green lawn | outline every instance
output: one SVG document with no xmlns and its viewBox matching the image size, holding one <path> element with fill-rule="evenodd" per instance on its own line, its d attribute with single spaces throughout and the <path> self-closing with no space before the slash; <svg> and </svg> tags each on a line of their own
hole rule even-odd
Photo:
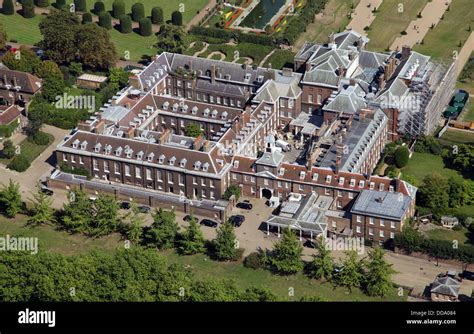
<svg viewBox="0 0 474 334">
<path fill-rule="evenodd" d="M 470 143 L 474 144 L 474 133 L 470 133 L 466 131 L 448 130 L 442 135 L 442 136 L 439 140 L 443 145 L 447 145 L 450 146 L 463 143 Z"/>
<path fill-rule="evenodd" d="M 3 25 L 6 30 L 9 41 L 15 41 L 21 44 L 33 45 L 41 40 L 41 36 L 38 25 L 41 21 L 42 17 L 38 15 L 32 18 L 28 19 L 24 18 L 20 15 L 16 13 L 13 15 L 6 15 L 0 14 L 0 21 Z"/>
<path fill-rule="evenodd" d="M 417 45 L 414 49 L 419 52 L 433 57 L 439 59 L 452 60 L 454 50 L 455 51 L 459 52 L 460 49 L 459 44 L 460 40 L 464 43 L 470 34 L 468 30 L 469 25 L 474 29 L 474 8 L 472 0 L 453 0 L 450 6 L 450 11 L 445 12 L 444 19 L 440 21 L 436 27 L 428 32 L 424 39 L 424 45 Z"/>
<path fill-rule="evenodd" d="M 429 239 L 444 240 L 452 242 L 453 240 L 457 240 L 460 244 L 466 243 L 468 241 L 467 230 L 464 228 L 458 231 L 440 228 L 439 229 L 431 230 L 425 233 Z"/>
<path fill-rule="evenodd" d="M 308 25 L 306 32 L 302 34 L 295 43 L 295 47 L 298 48 L 302 46 L 305 41 L 323 43 L 327 42 L 330 34 L 336 32 L 344 30 L 351 20 L 348 15 L 351 11 L 351 7 L 355 8 L 358 4 L 360 0 L 329 0 L 323 11 L 323 16 L 318 18 L 315 22 Z"/>
<path fill-rule="evenodd" d="M 415 152 L 410 159 L 406 167 L 401 170 L 404 175 L 408 175 L 415 178 L 420 183 L 429 171 L 433 171 L 438 173 L 444 177 L 448 178 L 452 176 L 457 177 L 461 177 L 459 173 L 452 169 L 446 168 L 443 161 L 441 156 L 436 155 L 428 153 L 419 153 Z"/>
<path fill-rule="evenodd" d="M 368 37 L 370 38 L 369 47 L 372 50 L 379 51 L 383 51 L 391 46 L 396 37 L 399 36 L 402 31 L 406 30 L 410 22 L 417 19 L 418 12 L 421 12 L 428 2 L 428 0 L 384 0 L 377 10 L 376 17 L 370 26 Z M 399 5 L 403 4 L 403 12 L 399 12 Z"/>
<path fill-rule="evenodd" d="M 280 69 L 284 67 L 288 67 L 293 68 L 293 63 L 295 54 L 288 50 L 280 50 L 278 49 L 270 56 L 264 64 L 263 66 L 268 68 L 271 64 L 271 68 L 278 69 Z"/>
<path fill-rule="evenodd" d="M 146 37 L 141 36 L 134 32 L 127 34 L 123 34 L 116 30 L 112 28 L 109 32 L 112 41 L 115 45 L 119 58 L 123 58 L 127 56 L 128 52 L 129 59 L 133 61 L 139 61 L 143 55 L 151 56 L 156 55 L 157 51 L 156 47 L 154 47 L 157 41 L 157 37 L 154 35 Z"/>
<path fill-rule="evenodd" d="M 28 159 L 30 163 L 34 161 L 54 140 L 54 138 L 51 134 L 47 134 L 49 138 L 49 143 L 46 145 L 38 145 L 33 142 L 29 141 L 26 137 L 20 144 L 20 153 L 24 154 Z M 10 159 L 0 158 L 0 162 L 5 165 L 9 165 L 7 164 L 13 159 Z"/>
</svg>

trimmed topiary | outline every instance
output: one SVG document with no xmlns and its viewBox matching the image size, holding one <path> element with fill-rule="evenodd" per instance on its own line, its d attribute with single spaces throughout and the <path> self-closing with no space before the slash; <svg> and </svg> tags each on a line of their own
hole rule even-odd
<svg viewBox="0 0 474 334">
<path fill-rule="evenodd" d="M 108 30 L 110 30 L 112 27 L 112 20 L 111 15 L 107 12 L 102 12 L 99 16 L 99 20 L 98 22 L 99 26 L 100 26 Z"/>
<path fill-rule="evenodd" d="M 141 36 L 151 36 L 152 34 L 152 24 L 150 19 L 148 18 L 142 18 L 139 22 L 139 32 Z"/>
<path fill-rule="evenodd" d="M 49 5 L 49 0 L 35 0 L 34 2 L 37 7 L 42 7 L 40 8 L 48 7 Z"/>
<path fill-rule="evenodd" d="M 124 4 L 123 0 L 116 0 L 113 2 L 112 9 L 112 16 L 115 18 L 119 18 L 125 15 L 125 2 Z"/>
<path fill-rule="evenodd" d="M 144 10 L 144 5 L 141 3 L 136 3 L 132 5 L 132 20 L 136 22 L 137 22 L 143 18 L 145 17 Z"/>
<path fill-rule="evenodd" d="M 101 1 L 97 1 L 94 5 L 94 7 L 93 12 L 97 15 L 105 11 L 105 6 L 103 2 Z"/>
<path fill-rule="evenodd" d="M 33 1 L 34 0 L 23 0 L 22 3 L 22 16 L 26 18 L 31 18 L 35 16 L 35 7 Z"/>
<path fill-rule="evenodd" d="M 174 11 L 172 14 L 171 19 L 172 24 L 177 26 L 181 26 L 183 24 L 182 13 L 178 11 Z"/>
<path fill-rule="evenodd" d="M 75 10 L 76 11 L 82 12 L 86 12 L 87 10 L 87 5 L 86 0 L 74 0 Z"/>
<path fill-rule="evenodd" d="M 122 15 L 124 16 L 120 17 L 120 32 L 123 33 L 128 33 L 132 32 L 132 21 L 130 16 L 128 15 Z"/>
<path fill-rule="evenodd" d="M 2 13 L 5 15 L 13 15 L 15 11 L 14 7 L 13 2 L 12 0 L 4 0 L 2 9 Z"/>
<path fill-rule="evenodd" d="M 82 15 L 82 22 L 83 24 L 90 23 L 93 21 L 92 16 L 92 14 L 87 12 Z"/>
<path fill-rule="evenodd" d="M 164 18 L 163 9 L 160 7 L 153 7 L 151 13 L 151 20 L 153 24 L 163 24 L 164 20 Z"/>
</svg>

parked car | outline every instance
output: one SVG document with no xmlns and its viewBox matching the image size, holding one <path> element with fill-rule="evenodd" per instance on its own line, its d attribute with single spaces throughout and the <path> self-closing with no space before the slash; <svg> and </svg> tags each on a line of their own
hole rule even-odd
<svg viewBox="0 0 474 334">
<path fill-rule="evenodd" d="M 52 196 L 54 194 L 53 190 L 44 185 L 41 185 L 41 192 L 49 196 Z"/>
<path fill-rule="evenodd" d="M 309 240 L 306 240 L 303 244 L 304 247 L 311 248 L 316 248 L 315 245 L 316 244 L 312 241 L 308 239 Z"/>
<path fill-rule="evenodd" d="M 131 207 L 131 203 L 126 201 L 122 201 L 121 204 L 121 208 L 127 210 L 129 210 Z"/>
<path fill-rule="evenodd" d="M 185 217 L 184 215 L 183 221 L 187 222 L 191 221 L 192 216 L 190 215 L 186 215 Z"/>
<path fill-rule="evenodd" d="M 236 207 L 241 209 L 250 210 L 254 207 L 253 206 L 248 200 L 244 200 L 244 201 L 237 204 Z"/>
<path fill-rule="evenodd" d="M 145 205 L 140 205 L 142 206 L 138 206 L 138 208 L 139 212 L 144 213 L 148 213 L 152 210 L 151 209 L 150 207 Z"/>
<path fill-rule="evenodd" d="M 461 276 L 463 279 L 472 280 L 474 281 L 474 272 L 465 270 L 461 275 Z"/>
<path fill-rule="evenodd" d="M 217 222 L 207 219 L 202 219 L 204 220 L 201 220 L 200 224 L 206 226 L 214 228 L 217 228 L 218 224 Z"/>
<path fill-rule="evenodd" d="M 245 220 L 245 217 L 242 215 L 234 215 L 229 218 L 229 223 L 235 227 L 240 227 Z"/>
</svg>

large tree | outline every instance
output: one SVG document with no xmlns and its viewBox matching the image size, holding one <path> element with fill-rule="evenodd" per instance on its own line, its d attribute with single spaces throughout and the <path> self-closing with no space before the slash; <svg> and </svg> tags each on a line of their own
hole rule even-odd
<svg viewBox="0 0 474 334">
<path fill-rule="evenodd" d="M 77 32 L 76 39 L 76 48 L 80 58 L 85 66 L 98 69 L 107 69 L 110 67 L 114 66 L 118 59 L 116 50 L 114 44 L 111 42 L 110 37 L 106 29 L 100 27 L 95 24 L 86 24 Z"/>
<path fill-rule="evenodd" d="M 23 207 L 23 204 L 20 192 L 20 187 L 19 183 L 15 182 L 11 179 L 9 179 L 9 185 L 2 185 L 2 188 L 0 190 L 0 201 L 3 207 L 5 213 L 8 217 L 12 218 L 22 211 Z"/>
<path fill-rule="evenodd" d="M 409 150 L 405 147 L 403 146 L 399 146 L 394 153 L 394 155 L 395 163 L 398 168 L 402 168 L 406 166 L 408 162 L 409 158 L 409 154 L 410 154 Z"/>
<path fill-rule="evenodd" d="M 124 226 L 123 229 L 127 239 L 133 243 L 137 243 L 139 242 L 143 232 L 143 226 L 145 222 L 143 216 L 138 207 L 136 203 L 133 202 L 131 206 L 130 212 L 124 217 L 127 222 Z"/>
<path fill-rule="evenodd" d="M 148 244 L 153 245 L 161 249 L 168 249 L 173 247 L 176 240 L 177 235 L 179 228 L 176 222 L 176 216 L 174 211 L 167 211 L 160 208 L 153 216 L 154 221 L 150 229 L 145 232 L 146 239 Z"/>
<path fill-rule="evenodd" d="M 41 189 L 41 184 L 38 182 L 36 186 L 38 191 L 33 195 L 32 204 L 33 202 L 32 216 L 28 219 L 28 223 L 32 225 L 43 225 L 54 221 L 54 210 L 51 205 L 52 205 L 52 198 L 48 197 Z"/>
<path fill-rule="evenodd" d="M 95 237 L 106 235 L 116 231 L 118 227 L 120 222 L 120 218 L 118 212 L 119 206 L 115 198 L 109 195 L 99 194 L 93 205 L 94 209 L 94 214 L 92 218 L 89 223 L 88 234 Z"/>
<path fill-rule="evenodd" d="M 84 232 L 86 231 L 93 214 L 93 210 L 92 203 L 89 198 L 87 194 L 83 191 L 79 189 L 74 189 L 69 192 L 68 197 L 69 202 L 65 204 L 63 208 L 62 217 L 61 221 L 65 228 L 71 232 Z"/>
<path fill-rule="evenodd" d="M 347 251 L 341 265 L 341 271 L 337 274 L 336 278 L 337 284 L 338 284 L 347 288 L 350 290 L 354 287 L 360 287 L 363 281 L 363 261 L 358 259 L 356 251 Z"/>
<path fill-rule="evenodd" d="M 294 233 L 291 229 L 288 228 L 283 231 L 282 235 L 281 240 L 276 243 L 272 252 L 270 256 L 270 262 L 273 266 L 277 272 L 287 275 L 290 274 L 295 274 L 303 269 L 303 263 L 301 258 L 302 254 L 303 248 L 300 242 Z"/>
<path fill-rule="evenodd" d="M 43 95 L 49 102 L 53 102 L 57 96 L 61 95 L 64 91 L 65 86 L 64 81 L 63 75 L 58 65 L 54 61 L 50 60 L 47 60 L 40 63 L 35 74 L 43 79 Z"/>
<path fill-rule="evenodd" d="M 368 251 L 368 261 L 366 266 L 367 271 L 365 279 L 365 288 L 367 292 L 370 296 L 377 296 L 382 297 L 386 296 L 393 287 L 393 283 L 391 277 L 396 271 L 392 269 L 392 265 L 388 263 L 384 260 L 384 251 L 379 246 L 374 249 Z"/>
<path fill-rule="evenodd" d="M 236 238 L 233 225 L 226 221 L 218 228 L 216 237 L 213 241 L 215 253 L 216 258 L 221 261 L 227 261 L 235 259 L 238 251 L 238 245 L 236 242 Z"/>
<path fill-rule="evenodd" d="M 318 240 L 316 243 L 316 247 L 317 253 L 313 256 L 311 276 L 317 279 L 325 278 L 327 282 L 332 279 L 334 268 L 334 262 L 331 256 L 331 251 L 326 248 L 325 240 Z"/>
<path fill-rule="evenodd" d="M 436 173 L 432 173 L 424 177 L 422 185 L 419 187 L 418 196 L 418 205 L 431 209 L 436 212 L 444 212 L 448 208 L 449 202 L 449 185 L 447 179 Z"/>
<path fill-rule="evenodd" d="M 41 46 L 45 51 L 46 55 L 58 64 L 69 63 L 75 59 L 78 52 L 78 46 L 76 39 L 76 35 L 80 26 L 80 22 L 78 17 L 76 14 L 69 11 L 59 10 L 52 10 L 39 25 L 40 31 L 43 36 Z"/>
<path fill-rule="evenodd" d="M 34 51 L 29 48 L 25 46 L 21 46 L 20 49 L 13 52 L 7 52 L 2 59 L 2 63 L 10 69 L 24 72 L 33 73 L 36 71 L 40 63 L 40 59 L 37 56 Z"/>
<path fill-rule="evenodd" d="M 182 254 L 186 255 L 190 255 L 205 252 L 204 242 L 204 238 L 201 230 L 197 222 L 197 219 L 191 214 L 190 216 L 189 225 L 185 227 L 185 231 L 182 233 L 180 242 L 179 243 L 179 250 Z"/>
<path fill-rule="evenodd" d="M 169 24 L 163 24 L 160 28 L 158 35 L 157 33 L 158 39 L 157 47 L 159 53 L 163 52 L 182 53 L 184 46 L 185 33 L 182 27 Z"/>
</svg>

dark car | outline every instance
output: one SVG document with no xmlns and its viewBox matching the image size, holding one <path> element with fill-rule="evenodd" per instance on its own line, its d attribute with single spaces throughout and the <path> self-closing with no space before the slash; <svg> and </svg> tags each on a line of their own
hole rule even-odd
<svg viewBox="0 0 474 334">
<path fill-rule="evenodd" d="M 41 187 L 41 192 L 49 196 L 52 196 L 54 192 L 53 191 L 53 190 L 43 185 Z"/>
<path fill-rule="evenodd" d="M 183 219 L 183 221 L 187 222 L 191 221 L 192 216 L 190 215 L 186 215 Z"/>
<path fill-rule="evenodd" d="M 253 207 L 253 206 L 249 201 L 245 200 L 246 201 L 241 202 L 236 205 L 237 207 L 238 208 L 247 210 L 251 210 Z"/>
<path fill-rule="evenodd" d="M 217 228 L 218 225 L 217 222 L 207 219 L 202 219 L 204 220 L 201 220 L 200 224 L 206 226 L 214 228 Z"/>
<path fill-rule="evenodd" d="M 461 277 L 464 279 L 470 280 L 474 280 L 474 272 L 469 271 L 465 270 L 462 274 Z"/>
<path fill-rule="evenodd" d="M 234 215 L 229 218 L 229 223 L 235 227 L 240 227 L 245 220 L 245 217 L 242 215 Z"/>
<path fill-rule="evenodd" d="M 144 213 L 148 213 L 152 210 L 151 209 L 149 206 L 143 205 L 142 206 L 138 206 L 138 208 L 139 212 Z"/>
<path fill-rule="evenodd" d="M 130 202 L 124 201 L 121 204 L 121 208 L 127 210 L 128 210 L 132 207 L 131 206 Z"/>
<path fill-rule="evenodd" d="M 311 248 L 316 248 L 315 245 L 314 241 L 308 240 L 306 240 L 303 245 L 304 247 Z"/>
</svg>

